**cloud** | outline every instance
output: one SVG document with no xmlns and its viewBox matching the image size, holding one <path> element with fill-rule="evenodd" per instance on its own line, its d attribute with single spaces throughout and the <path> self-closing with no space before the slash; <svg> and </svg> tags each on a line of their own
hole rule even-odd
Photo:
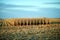
<svg viewBox="0 0 60 40">
<path fill-rule="evenodd" d="M 60 2 L 47 2 L 44 4 L 60 4 Z"/>
<path fill-rule="evenodd" d="M 4 10 L 4 9 L 7 10 L 18 10 L 29 11 L 37 11 L 39 10 L 35 7 L 37 6 L 27 5 L 14 5 L 10 4 L 0 3 L 0 7 Z"/>
<path fill-rule="evenodd" d="M 19 8 L 16 7 L 14 8 L 5 8 L 5 10 L 10 11 L 22 11 L 20 10 L 25 11 L 33 11 L 34 12 L 35 11 L 36 12 L 40 10 L 36 8 L 23 8 L 17 7 Z"/>
<path fill-rule="evenodd" d="M 10 4 L 0 3 L 0 7 L 6 8 L 11 7 L 34 7 L 36 6 L 28 5 L 14 5 Z"/>
<path fill-rule="evenodd" d="M 7 10 L 9 9 L 5 10 L 4 11 L 6 12 L 2 12 L 0 16 L 0 17 L 4 16 L 2 17 L 7 18 L 12 17 L 10 18 L 14 17 L 17 18 L 17 17 L 21 18 L 19 17 L 29 17 L 27 18 L 32 17 L 45 17 L 56 18 L 60 18 L 59 12 L 60 14 L 60 9 L 54 8 L 40 8 L 38 12 L 27 11 L 19 10 L 20 11 L 16 10 Z"/>
</svg>

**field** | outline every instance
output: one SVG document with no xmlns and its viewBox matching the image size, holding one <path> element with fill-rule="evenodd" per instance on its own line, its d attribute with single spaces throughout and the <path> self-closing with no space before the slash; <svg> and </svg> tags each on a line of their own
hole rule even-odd
<svg viewBox="0 0 60 40">
<path fill-rule="evenodd" d="M 60 40 L 60 24 L 48 24 L 46 25 L 30 25 L 26 26 L 28 25 L 24 26 L 25 25 L 21 26 L 0 26 L 0 40 Z"/>
<path fill-rule="evenodd" d="M 60 40 L 60 18 L 40 18 L 42 19 L 38 18 L 19 18 L 15 19 L 11 18 L 12 19 L 0 19 L 0 40 Z"/>
</svg>

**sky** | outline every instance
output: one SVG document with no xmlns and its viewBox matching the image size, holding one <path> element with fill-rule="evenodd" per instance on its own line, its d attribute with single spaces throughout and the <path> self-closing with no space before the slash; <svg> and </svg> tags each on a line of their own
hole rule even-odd
<svg viewBox="0 0 60 40">
<path fill-rule="evenodd" d="M 35 17 L 39 18 L 41 17 L 52 18 L 60 18 L 60 0 L 0 0 L 0 18 L 37 18 Z"/>
</svg>

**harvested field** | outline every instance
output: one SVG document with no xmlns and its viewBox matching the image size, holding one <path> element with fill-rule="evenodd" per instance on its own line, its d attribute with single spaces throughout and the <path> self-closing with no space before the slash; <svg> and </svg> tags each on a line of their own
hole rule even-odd
<svg viewBox="0 0 60 40">
<path fill-rule="evenodd" d="M 26 26 L 28 25 L 24 26 L 0 26 L 0 40 L 60 40 L 60 24 L 49 24 L 47 25 L 30 25 Z"/>
</svg>

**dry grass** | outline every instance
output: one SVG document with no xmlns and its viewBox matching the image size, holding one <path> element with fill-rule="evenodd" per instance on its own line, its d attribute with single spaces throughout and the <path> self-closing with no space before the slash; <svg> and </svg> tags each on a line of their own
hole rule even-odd
<svg viewBox="0 0 60 40">
<path fill-rule="evenodd" d="M 60 18 L 25 18 L 27 19 L 23 18 L 15 18 L 17 19 L 12 18 L 10 19 L 3 19 L 1 20 L 0 18 L 0 26 L 17 26 L 21 24 L 21 22 L 24 23 L 22 22 L 24 19 L 24 22 L 28 20 L 32 20 L 30 21 L 34 20 L 32 21 L 37 22 L 35 21 L 36 19 L 38 24 L 38 20 L 41 20 L 40 24 L 42 21 L 43 24 L 46 23 L 48 24 L 49 21 L 50 24 L 53 23 L 51 24 L 55 23 L 59 23 L 60 25 Z M 45 21 L 45 22 L 44 23 L 44 21 Z M 29 21 L 29 23 L 30 23 L 30 22 Z"/>
<path fill-rule="evenodd" d="M 42 25 L 44 24 L 36 25 L 24 25 L 20 26 L 22 25 L 18 26 L 19 25 L 17 24 L 21 22 L 19 21 L 23 19 L 3 19 L 5 20 L 0 20 L 0 40 L 60 40 L 60 23 L 58 24 L 53 23 L 55 24 L 48 24 Z M 50 22 L 60 22 L 60 19 L 49 19 Z M 48 22 L 47 19 L 44 21 Z M 16 25 L 15 26 L 15 24 L 16 24 Z"/>
<path fill-rule="evenodd" d="M 47 25 L 38 25 L 26 26 L 1 26 L 0 29 L 0 40 L 60 40 L 60 24 L 51 24 Z"/>
</svg>

